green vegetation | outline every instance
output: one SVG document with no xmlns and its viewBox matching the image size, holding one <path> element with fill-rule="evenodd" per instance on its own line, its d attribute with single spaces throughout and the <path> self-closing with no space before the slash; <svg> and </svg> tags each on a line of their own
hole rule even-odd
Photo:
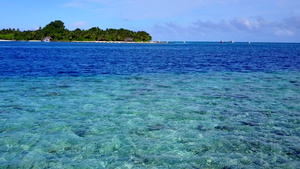
<svg viewBox="0 0 300 169">
<path fill-rule="evenodd" d="M 40 27 L 38 30 L 32 31 L 23 31 L 12 29 L 4 29 L 0 30 L 0 39 L 9 40 L 40 40 L 46 37 L 51 37 L 53 41 L 123 41 L 129 37 L 133 39 L 133 41 L 138 42 L 144 41 L 145 42 L 151 41 L 152 37 L 148 33 L 144 31 L 140 31 L 136 32 L 130 30 L 122 29 L 124 28 L 118 29 L 109 29 L 103 30 L 97 27 L 94 27 L 88 30 L 82 30 L 78 28 L 75 30 L 71 31 L 65 28 L 64 24 L 61 20 L 57 20 L 50 23 L 43 28 Z"/>
</svg>

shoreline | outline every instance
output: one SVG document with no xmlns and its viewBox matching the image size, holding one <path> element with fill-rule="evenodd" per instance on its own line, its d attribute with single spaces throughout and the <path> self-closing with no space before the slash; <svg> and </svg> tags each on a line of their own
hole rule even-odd
<svg viewBox="0 0 300 169">
<path fill-rule="evenodd" d="M 147 42 L 133 42 L 119 41 L 69 41 L 72 43 L 135 43 L 133 44 L 138 43 L 136 44 L 141 43 L 168 43 L 166 42 L 157 42 L 153 41 Z M 57 41 L 60 42 L 62 41 Z"/>
<path fill-rule="evenodd" d="M 168 43 L 168 41 L 162 42 L 153 41 L 147 42 L 134 42 L 118 41 L 51 41 L 54 42 L 59 42 L 76 43 L 124 43 L 141 44 L 163 44 Z M 0 42 L 43 42 L 40 40 L 6 40 L 0 39 Z M 48 43 L 47 41 L 46 43 Z"/>
<path fill-rule="evenodd" d="M 17 40 L 6 40 L 0 39 L 0 42 L 12 42 Z"/>
</svg>

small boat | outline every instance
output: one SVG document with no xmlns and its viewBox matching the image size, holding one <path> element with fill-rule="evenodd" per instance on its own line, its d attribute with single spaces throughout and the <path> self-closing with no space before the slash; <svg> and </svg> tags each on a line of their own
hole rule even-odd
<svg viewBox="0 0 300 169">
<path fill-rule="evenodd" d="M 234 43 L 234 41 L 227 41 L 229 42 L 223 41 L 221 39 L 220 43 Z"/>
<path fill-rule="evenodd" d="M 43 38 L 41 41 L 42 42 L 51 42 L 51 40 L 52 38 L 48 36 L 48 37 Z"/>
</svg>

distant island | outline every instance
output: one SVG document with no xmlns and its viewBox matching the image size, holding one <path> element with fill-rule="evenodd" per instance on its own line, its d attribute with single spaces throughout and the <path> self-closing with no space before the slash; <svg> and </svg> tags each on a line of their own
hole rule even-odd
<svg viewBox="0 0 300 169">
<path fill-rule="evenodd" d="M 147 42 L 151 41 L 152 37 L 148 33 L 144 31 L 139 31 L 137 32 L 121 28 L 122 29 L 109 29 L 103 30 L 98 27 L 94 27 L 90 29 L 86 30 L 82 30 L 78 28 L 72 31 L 66 29 L 63 22 L 59 20 L 55 20 L 47 25 L 43 28 L 40 27 L 38 30 L 32 31 L 28 30 L 26 31 L 22 31 L 10 28 L 11 29 L 4 29 L 0 30 L 0 39 L 5 40 L 28 41 L 32 40 L 51 41 L 63 41 L 67 42 L 78 41 L 115 41 L 136 42 Z"/>
</svg>

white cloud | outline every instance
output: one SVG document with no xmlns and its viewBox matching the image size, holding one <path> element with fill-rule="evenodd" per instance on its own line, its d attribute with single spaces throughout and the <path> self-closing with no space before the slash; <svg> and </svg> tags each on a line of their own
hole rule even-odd
<svg viewBox="0 0 300 169">
<path fill-rule="evenodd" d="M 300 5 L 300 0 L 290 0 L 287 2 L 283 0 L 264 1 L 258 0 L 247 1 L 245 0 L 153 0 L 70 0 L 70 3 L 64 5 L 64 7 L 73 8 L 77 8 L 83 12 L 87 16 L 92 15 L 88 21 L 93 25 L 102 27 L 98 24 L 120 27 L 129 27 L 126 24 L 134 25 L 137 29 L 145 27 L 150 28 L 153 24 L 153 28 L 150 33 L 154 38 L 167 39 L 182 39 L 186 40 L 191 39 L 214 39 L 222 37 L 227 38 L 233 37 L 234 38 L 245 39 L 249 38 L 258 39 L 270 39 L 292 37 L 289 39 L 300 39 L 299 35 L 300 31 L 300 10 L 296 7 Z M 84 24 L 77 26 L 84 27 Z M 293 17 L 289 15 L 297 15 Z"/>
<path fill-rule="evenodd" d="M 253 20 L 246 18 L 236 18 L 231 20 L 209 21 L 205 21 L 199 20 L 193 23 L 188 26 L 183 26 L 179 24 L 175 23 L 170 23 L 156 24 L 153 28 L 153 33 L 157 35 L 161 39 L 180 40 L 184 40 L 188 39 L 195 40 L 202 40 L 200 39 L 209 40 L 214 40 L 226 38 L 245 39 L 249 38 L 261 41 L 271 39 L 290 38 L 295 40 L 300 39 L 300 17 L 291 17 L 280 21 L 268 21 L 264 19 L 260 18 Z"/>
<path fill-rule="evenodd" d="M 300 16 L 292 16 L 294 17 L 290 17 L 284 20 L 284 24 L 287 25 L 288 25 L 296 29 L 300 29 Z"/>
<path fill-rule="evenodd" d="M 274 33 L 276 36 L 293 36 L 296 34 L 291 30 L 283 28 L 275 28 Z"/>
</svg>

